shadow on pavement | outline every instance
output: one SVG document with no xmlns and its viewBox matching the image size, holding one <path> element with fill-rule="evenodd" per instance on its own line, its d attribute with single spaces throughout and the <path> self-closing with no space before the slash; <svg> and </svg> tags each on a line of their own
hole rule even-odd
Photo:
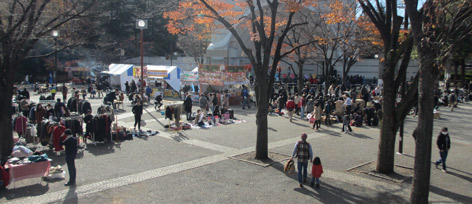
<svg viewBox="0 0 472 204">
<path fill-rule="evenodd" d="M 323 133 L 325 133 L 329 135 L 334 136 L 341 137 L 341 133 L 340 132 L 336 132 L 325 128 L 322 128 L 321 131 Z"/>
<path fill-rule="evenodd" d="M 78 203 L 78 199 L 77 194 L 75 190 L 76 190 L 76 187 L 74 186 L 72 187 L 70 187 L 69 190 L 66 195 L 64 199 L 63 204 L 76 204 Z"/>
<path fill-rule="evenodd" d="M 303 127 L 310 127 L 311 123 L 310 125 L 306 125 L 309 123 L 306 121 L 302 121 L 305 123 L 300 123 L 296 120 L 298 119 L 294 119 L 292 122 L 293 124 Z"/>
<path fill-rule="evenodd" d="M 189 138 L 181 132 L 177 132 L 177 134 L 171 134 L 173 135 L 169 136 L 177 142 L 181 142 L 184 141 L 189 140 Z"/>
<path fill-rule="evenodd" d="M 366 136 L 368 135 L 353 132 L 351 135 L 351 136 L 356 137 L 362 139 L 374 139 L 372 137 Z"/>
<path fill-rule="evenodd" d="M 278 132 L 276 129 L 269 127 L 268 126 L 268 130 L 275 132 Z"/>
<path fill-rule="evenodd" d="M 430 185 L 430 191 L 442 196 L 453 199 L 453 200 L 465 203 L 470 203 L 472 199 L 472 197 L 459 194 L 449 191 L 443 189 L 435 186 Z"/>
<path fill-rule="evenodd" d="M 16 199 L 24 197 L 37 196 L 42 195 L 48 192 L 49 188 L 48 184 L 44 185 L 38 183 L 38 184 L 29 185 L 13 188 L 14 184 L 13 183 L 9 185 L 9 189 L 5 189 L 0 191 L 0 198 L 4 197 L 8 200 Z"/>
<path fill-rule="evenodd" d="M 455 171 L 451 171 L 452 168 L 449 168 L 448 166 L 448 174 L 458 177 L 458 178 L 463 179 L 471 183 L 472 183 L 472 178 L 467 176 L 462 175 L 454 172 Z"/>
<path fill-rule="evenodd" d="M 294 180 L 294 191 L 302 194 L 310 196 L 323 203 L 409 203 L 401 197 L 388 193 L 381 192 L 376 194 L 374 198 L 359 195 L 347 191 L 341 188 L 331 185 L 327 182 L 323 182 L 323 179 L 321 179 L 321 184 L 320 189 L 315 189 L 309 186 L 311 179 L 310 172 L 307 180 L 303 188 L 298 187 L 298 181 L 297 172 L 288 174 L 283 171 L 284 165 L 278 162 L 271 165 L 271 167 L 282 172 L 286 176 Z M 311 168 L 308 168 L 309 173 Z M 331 178 L 326 180 L 332 180 Z"/>
<path fill-rule="evenodd" d="M 113 153 L 115 152 L 114 146 L 115 148 L 115 143 L 113 142 L 106 142 L 108 143 L 99 144 L 93 145 L 95 144 L 87 144 L 87 151 L 92 154 L 95 155 L 101 155 Z"/>
<path fill-rule="evenodd" d="M 164 124 L 159 121 L 152 113 L 145 109 L 144 109 L 153 119 L 163 127 L 164 127 Z"/>
</svg>

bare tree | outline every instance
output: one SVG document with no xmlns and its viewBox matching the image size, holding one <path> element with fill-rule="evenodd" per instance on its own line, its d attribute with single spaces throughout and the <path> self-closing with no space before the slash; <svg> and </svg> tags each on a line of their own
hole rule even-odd
<svg viewBox="0 0 472 204">
<path fill-rule="evenodd" d="M 0 63 L 1 70 L 0 83 L 0 121 L 0 155 L 3 159 L 11 153 L 13 147 L 12 126 L 11 116 L 12 114 L 12 100 L 15 71 L 23 61 L 31 56 L 29 54 L 37 42 L 42 39 L 49 37 L 53 30 L 59 29 L 63 26 L 74 27 L 73 19 L 84 17 L 89 9 L 94 5 L 95 1 L 83 0 L 65 0 L 61 1 L 39 0 L 27 0 L 23 1 L 17 0 L 4 0 L 0 2 L 0 48 L 1 52 Z M 67 37 L 68 31 L 64 31 L 65 37 Z"/>
<path fill-rule="evenodd" d="M 435 85 L 440 70 L 463 41 L 472 35 L 472 3 L 471 1 L 452 0 L 427 0 L 419 11 L 418 8 L 418 0 L 405 0 L 406 10 L 410 18 L 412 27 L 411 26 L 412 33 L 418 53 L 420 63 L 419 74 L 420 79 L 419 86 L 419 95 L 418 104 L 419 108 L 416 140 L 414 174 L 410 199 L 411 203 L 428 203 L 431 166 L 431 151 L 433 120 L 434 97 Z"/>
<path fill-rule="evenodd" d="M 381 128 L 380 133 L 379 149 L 377 157 L 377 165 L 376 170 L 381 173 L 392 173 L 394 169 L 395 141 L 397 131 L 411 108 L 416 103 L 417 97 L 417 91 L 418 77 L 416 76 L 414 81 L 408 90 L 406 95 L 401 99 L 400 103 L 396 102 L 397 95 L 399 88 L 402 84 L 406 87 L 405 81 L 406 73 L 410 59 L 413 43 L 411 38 L 401 41 L 399 39 L 400 31 L 404 18 L 398 15 L 397 10 L 397 0 L 385 0 L 384 4 L 377 0 L 373 1 L 375 6 L 370 1 L 358 0 L 364 12 L 371 20 L 379 32 L 383 41 L 384 47 L 383 51 L 385 56 L 381 63 L 383 86 L 383 92 Z M 396 67 L 400 61 L 400 68 L 396 72 Z"/>
</svg>

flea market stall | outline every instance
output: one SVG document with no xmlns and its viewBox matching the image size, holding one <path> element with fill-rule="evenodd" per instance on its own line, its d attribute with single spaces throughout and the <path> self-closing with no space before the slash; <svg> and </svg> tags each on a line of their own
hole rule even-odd
<svg viewBox="0 0 472 204">
<path fill-rule="evenodd" d="M 101 73 L 110 75 L 110 85 L 113 86 L 119 86 L 122 91 L 125 91 L 125 85 L 124 85 L 126 81 L 131 81 L 133 78 L 133 69 L 134 65 L 130 64 L 110 64 L 108 67 L 108 71 L 104 71 Z"/>
<path fill-rule="evenodd" d="M 191 71 L 183 71 L 181 75 L 181 79 L 182 87 L 183 92 L 187 92 L 191 94 L 192 101 L 197 102 L 198 102 L 199 98 L 198 91 L 199 90 L 198 87 L 198 67 L 197 67 Z M 182 95 L 182 100 L 183 100 L 185 96 L 184 94 L 180 94 Z"/>
<path fill-rule="evenodd" d="M 225 65 L 200 65 L 198 71 L 199 76 L 200 92 L 204 93 L 216 91 L 227 91 L 230 96 L 229 101 L 230 105 L 235 105 L 241 103 L 241 99 L 240 94 L 242 89 L 242 85 L 250 83 L 247 77 L 247 72 L 250 71 L 251 67 L 250 65 L 239 66 Z"/>
<path fill-rule="evenodd" d="M 146 75 L 148 80 L 148 83 L 152 86 L 154 86 L 154 91 L 153 89 L 152 98 L 158 93 L 162 93 L 163 97 L 179 97 L 179 92 L 181 88 L 181 75 L 182 69 L 176 66 L 165 66 L 147 65 Z M 157 87 L 154 85 L 158 84 Z"/>
</svg>

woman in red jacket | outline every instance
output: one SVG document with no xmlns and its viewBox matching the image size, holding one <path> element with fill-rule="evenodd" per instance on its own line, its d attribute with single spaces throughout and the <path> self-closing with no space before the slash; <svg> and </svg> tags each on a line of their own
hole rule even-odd
<svg viewBox="0 0 472 204">
<path fill-rule="evenodd" d="M 294 113 L 296 106 L 295 102 L 294 101 L 294 97 L 290 97 L 286 104 L 286 107 L 288 111 L 288 116 L 290 120 L 291 123 L 292 121 L 293 113 Z"/>
<path fill-rule="evenodd" d="M 322 172 L 323 174 L 323 168 L 319 157 L 315 157 L 313 161 L 312 170 L 312 176 L 313 176 L 311 184 L 312 188 L 314 185 L 316 180 L 316 188 L 319 188 L 320 186 L 319 177 L 320 179 Z"/>
</svg>

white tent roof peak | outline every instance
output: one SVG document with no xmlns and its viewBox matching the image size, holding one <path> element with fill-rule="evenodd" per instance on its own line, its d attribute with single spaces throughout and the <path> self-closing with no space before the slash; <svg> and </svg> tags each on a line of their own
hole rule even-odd
<svg viewBox="0 0 472 204">
<path fill-rule="evenodd" d="M 134 66 L 133 64 L 110 64 L 108 68 L 108 71 L 104 71 L 101 73 L 115 75 L 119 75 L 125 72 L 130 68 Z"/>
</svg>

